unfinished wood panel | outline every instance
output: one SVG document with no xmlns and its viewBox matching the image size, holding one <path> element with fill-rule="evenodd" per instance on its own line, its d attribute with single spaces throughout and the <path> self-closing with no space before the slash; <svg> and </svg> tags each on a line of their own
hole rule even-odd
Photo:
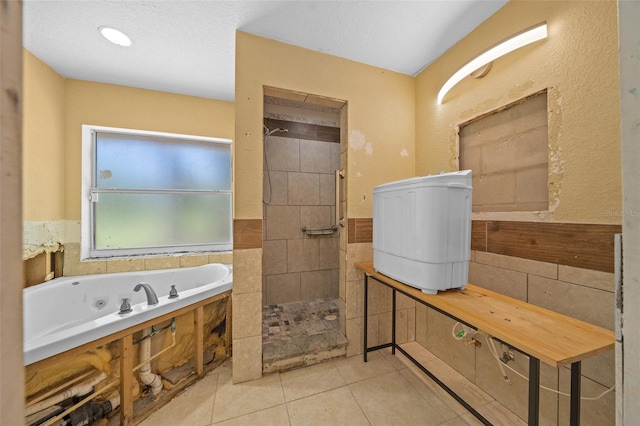
<svg viewBox="0 0 640 426">
<path fill-rule="evenodd" d="M 23 261 L 23 271 L 24 279 L 23 284 L 25 288 L 35 285 L 40 284 L 55 278 L 62 276 L 62 251 L 58 251 L 53 253 L 41 253 L 32 258 Z"/>
<path fill-rule="evenodd" d="M 48 267 L 51 263 L 47 259 L 51 257 L 49 253 L 41 253 L 34 257 L 23 261 L 24 283 L 24 288 L 42 283 L 43 283 L 49 273 Z"/>
<path fill-rule="evenodd" d="M 200 306 L 193 311 L 194 319 L 194 360 L 196 373 L 198 376 L 202 376 L 204 369 L 204 333 L 203 329 L 204 325 L 204 307 Z"/>
<path fill-rule="evenodd" d="M 460 125 L 459 135 L 460 147 L 460 170 L 471 169 L 473 173 L 473 211 L 483 212 L 492 211 L 548 211 L 548 151 L 547 98 L 545 91 Z"/>
<path fill-rule="evenodd" d="M 55 252 L 52 257 L 52 268 L 54 273 L 54 277 L 61 277 L 63 276 L 64 254 L 62 250 Z"/>
<path fill-rule="evenodd" d="M 372 243 L 373 227 L 373 218 L 350 218 L 347 223 L 348 239 L 348 243 Z"/>
<path fill-rule="evenodd" d="M 578 224 L 562 223 L 526 222 L 487 221 L 487 251 L 494 253 L 553 263 L 606 272 L 614 272 L 614 234 L 622 232 L 620 225 Z"/>
<path fill-rule="evenodd" d="M 233 223 L 234 227 L 233 235 L 234 237 L 233 246 L 234 250 L 243 249 L 262 248 L 262 219 L 235 219 Z"/>
<path fill-rule="evenodd" d="M 232 301 L 230 296 L 226 300 L 226 308 L 225 331 L 225 340 L 227 352 L 226 352 L 229 357 L 233 356 L 232 355 L 232 341 L 233 343 L 232 334 L 232 326 L 231 328 L 232 320 L 231 322 L 232 314 Z"/>
<path fill-rule="evenodd" d="M 121 338 L 119 343 L 120 347 L 120 397 L 121 401 L 120 412 L 120 424 L 124 426 L 129 425 L 133 418 L 133 395 L 131 391 L 133 384 L 133 350 L 132 335 L 130 334 Z"/>
</svg>

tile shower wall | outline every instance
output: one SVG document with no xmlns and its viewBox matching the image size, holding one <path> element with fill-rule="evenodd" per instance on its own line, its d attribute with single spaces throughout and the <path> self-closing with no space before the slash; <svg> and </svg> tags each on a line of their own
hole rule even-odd
<svg viewBox="0 0 640 426">
<path fill-rule="evenodd" d="M 263 284 L 263 304 L 277 304 L 322 298 L 337 298 L 339 294 L 339 231 L 331 235 L 309 236 L 301 228 L 326 228 L 335 224 L 335 171 L 340 167 L 340 143 L 301 139 L 282 136 L 277 133 L 266 138 L 266 149 L 264 179 L 264 199 Z"/>
</svg>

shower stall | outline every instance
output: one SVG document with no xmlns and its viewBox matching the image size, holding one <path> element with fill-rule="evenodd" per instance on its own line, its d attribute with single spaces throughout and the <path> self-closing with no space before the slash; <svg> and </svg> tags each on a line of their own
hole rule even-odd
<svg viewBox="0 0 640 426">
<path fill-rule="evenodd" d="M 347 341 L 340 329 L 339 277 L 340 273 L 340 233 L 345 229 L 341 227 L 340 196 L 341 165 L 340 122 L 345 102 L 276 89 L 265 88 L 264 106 L 263 213 L 263 372 L 281 371 L 346 354 Z"/>
</svg>

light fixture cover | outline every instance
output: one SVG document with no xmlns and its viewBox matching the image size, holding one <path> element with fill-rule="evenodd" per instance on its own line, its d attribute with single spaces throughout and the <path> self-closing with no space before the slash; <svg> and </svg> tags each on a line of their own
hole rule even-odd
<svg viewBox="0 0 640 426">
<path fill-rule="evenodd" d="M 131 46 L 131 39 L 125 34 L 119 30 L 112 27 L 106 26 L 99 27 L 99 31 L 104 38 L 113 43 L 122 46 Z"/>
<path fill-rule="evenodd" d="M 524 46 L 547 37 L 547 24 L 543 23 L 536 26 L 518 33 L 506 40 L 488 50 L 466 64 L 450 77 L 445 83 L 438 94 L 437 101 L 440 105 L 447 92 L 467 76 L 476 70 L 506 54 Z"/>
</svg>

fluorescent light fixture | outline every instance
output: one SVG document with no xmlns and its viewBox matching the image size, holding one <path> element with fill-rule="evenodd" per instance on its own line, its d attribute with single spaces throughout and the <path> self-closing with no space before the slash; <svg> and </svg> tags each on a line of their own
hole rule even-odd
<svg viewBox="0 0 640 426">
<path fill-rule="evenodd" d="M 120 31 L 114 28 L 106 26 L 99 27 L 99 31 L 104 38 L 113 43 L 122 46 L 131 46 L 131 39 L 127 35 Z"/>
<path fill-rule="evenodd" d="M 534 27 L 521 32 L 504 41 L 483 53 L 462 67 L 447 80 L 438 94 L 437 100 L 438 104 L 442 104 L 442 101 L 447 92 L 462 80 L 476 70 L 497 59 L 519 48 L 547 37 L 547 26 L 545 22 Z"/>
</svg>

